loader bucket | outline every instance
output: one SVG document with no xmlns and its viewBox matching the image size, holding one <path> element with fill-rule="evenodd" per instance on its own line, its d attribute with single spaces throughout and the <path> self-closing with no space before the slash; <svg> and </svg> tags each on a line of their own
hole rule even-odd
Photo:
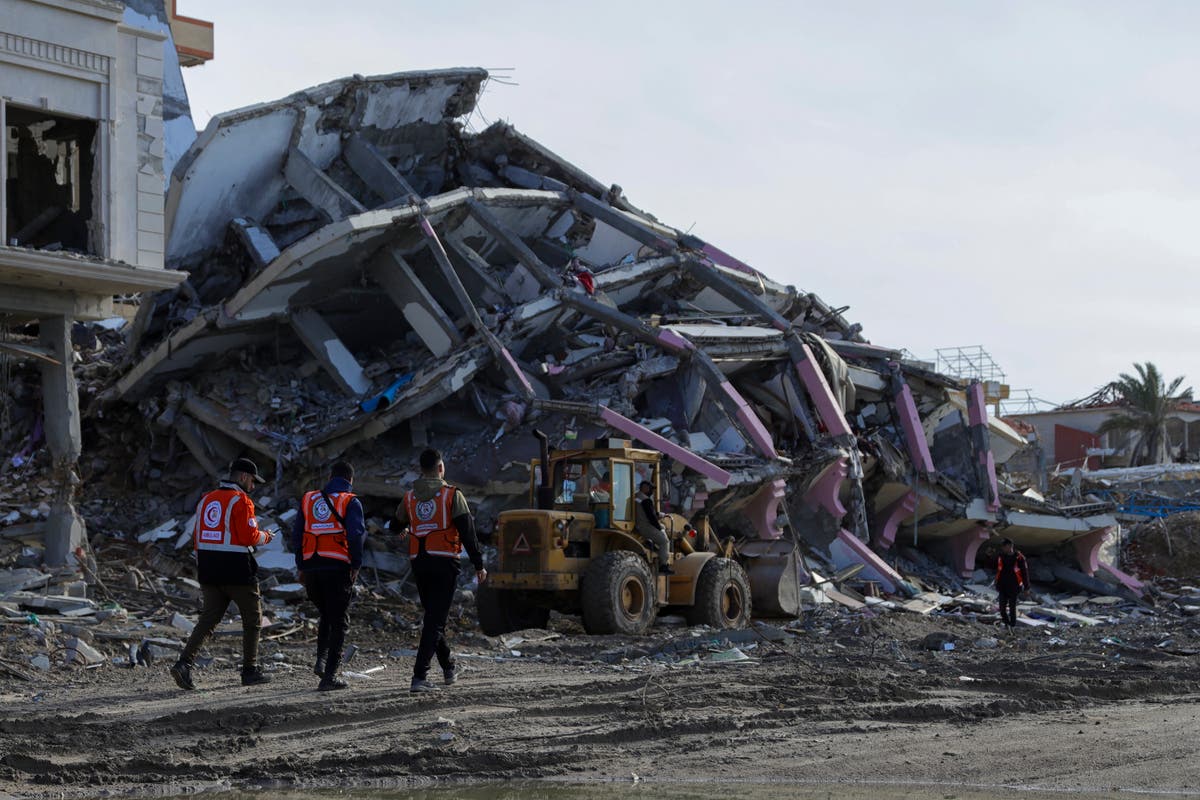
<svg viewBox="0 0 1200 800">
<path fill-rule="evenodd" d="M 761 540 L 742 544 L 736 552 L 750 579 L 752 602 L 755 616 L 797 616 L 800 612 L 800 587 L 811 583 L 811 577 L 806 571 L 800 559 L 798 550 L 792 542 L 783 540 Z"/>
</svg>

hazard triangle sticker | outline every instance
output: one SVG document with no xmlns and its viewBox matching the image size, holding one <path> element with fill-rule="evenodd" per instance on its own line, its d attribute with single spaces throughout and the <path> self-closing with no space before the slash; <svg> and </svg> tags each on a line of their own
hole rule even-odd
<svg viewBox="0 0 1200 800">
<path fill-rule="evenodd" d="M 525 534 L 520 534 L 511 551 L 511 554 L 531 554 L 532 550 L 526 538 Z"/>
</svg>

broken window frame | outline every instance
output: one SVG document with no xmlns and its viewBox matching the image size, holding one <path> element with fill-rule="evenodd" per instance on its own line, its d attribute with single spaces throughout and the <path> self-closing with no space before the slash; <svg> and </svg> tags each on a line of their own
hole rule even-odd
<svg viewBox="0 0 1200 800">
<path fill-rule="evenodd" d="M 51 119 L 85 123 L 91 125 L 90 150 L 91 169 L 85 175 L 82 166 L 86 163 L 82 147 L 79 151 L 77 173 L 70 184 L 79 208 L 70 210 L 75 213 L 84 208 L 83 190 L 86 185 L 90 195 L 86 204 L 88 213 L 84 221 L 86 231 L 82 247 L 64 244 L 61 250 L 101 257 L 108 257 L 107 237 L 100 232 L 107 230 L 108 203 L 106 199 L 107 161 L 107 137 L 105 128 L 97 118 L 66 113 L 50 109 L 16 103 L 0 96 L 0 246 L 32 247 L 23 241 L 14 245 L 10 242 L 10 235 L 18 232 L 9 230 L 8 219 L 10 206 L 8 157 L 10 140 L 9 127 L 13 111 L 38 115 Z"/>
</svg>

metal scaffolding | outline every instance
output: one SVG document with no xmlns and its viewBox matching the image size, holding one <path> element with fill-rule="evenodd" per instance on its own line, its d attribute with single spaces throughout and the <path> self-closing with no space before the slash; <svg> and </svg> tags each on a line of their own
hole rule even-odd
<svg viewBox="0 0 1200 800">
<path fill-rule="evenodd" d="M 950 376 L 966 380 L 993 381 L 1001 384 L 1005 383 L 1006 373 L 980 344 L 974 346 L 943 348 L 936 350 L 937 371 Z"/>
</svg>

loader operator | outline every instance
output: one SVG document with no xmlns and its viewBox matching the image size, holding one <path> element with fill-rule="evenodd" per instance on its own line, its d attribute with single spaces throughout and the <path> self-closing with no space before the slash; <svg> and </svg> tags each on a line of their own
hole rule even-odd
<svg viewBox="0 0 1200 800">
<path fill-rule="evenodd" d="M 320 613 L 314 673 L 321 678 L 318 691 L 343 690 L 348 685 L 336 674 L 341 663 L 353 589 L 362 561 L 365 530 L 362 505 L 352 490 L 354 471 L 349 462 L 339 461 L 332 466 L 328 482 L 321 490 L 306 492 L 301 503 L 301 512 L 297 517 L 291 535 L 291 548 L 296 555 L 297 571 L 309 597 Z"/>
<path fill-rule="evenodd" d="M 197 507 L 193 538 L 197 561 L 198 580 L 201 585 L 202 607 L 199 619 L 186 644 L 179 659 L 170 669 L 170 674 L 181 689 L 196 689 L 191 672 L 198 651 L 221 620 L 231 600 L 236 604 L 242 619 L 243 641 L 242 685 L 264 684 L 271 680 L 256 663 L 262 620 L 256 561 L 251 548 L 272 542 L 273 534 L 258 529 L 254 505 L 248 493 L 258 484 L 266 483 L 253 461 L 240 457 L 230 464 L 227 480 L 222 480 L 217 488 L 202 497 Z"/>
<path fill-rule="evenodd" d="M 473 519 L 465 498 L 459 490 L 444 481 L 445 468 L 441 453 L 434 449 L 427 449 L 420 455 L 419 464 L 422 473 L 396 510 L 396 529 L 403 533 L 406 526 L 412 570 L 424 612 L 423 626 L 410 689 L 413 693 L 434 691 L 440 688 L 426 679 L 434 654 L 442 670 L 445 685 L 456 683 L 459 672 L 444 635 L 446 621 L 457 585 L 461 554 L 464 547 L 475 570 L 478 582 L 482 584 L 487 578 L 476 536 Z"/>
<path fill-rule="evenodd" d="M 1014 544 L 1010 539 L 1003 539 L 997 563 L 997 572 L 995 584 L 998 594 L 1002 621 L 1010 631 L 1016 626 L 1018 596 L 1023 592 L 1029 592 L 1030 586 L 1027 563 L 1024 555 L 1015 549 Z"/>
<path fill-rule="evenodd" d="M 639 489 L 635 499 L 635 527 L 638 533 L 654 547 L 658 554 L 660 574 L 673 574 L 670 564 L 670 544 L 669 539 L 661 524 L 659 515 L 652 496 L 652 486 L 650 482 L 644 481 L 639 484 Z"/>
</svg>

